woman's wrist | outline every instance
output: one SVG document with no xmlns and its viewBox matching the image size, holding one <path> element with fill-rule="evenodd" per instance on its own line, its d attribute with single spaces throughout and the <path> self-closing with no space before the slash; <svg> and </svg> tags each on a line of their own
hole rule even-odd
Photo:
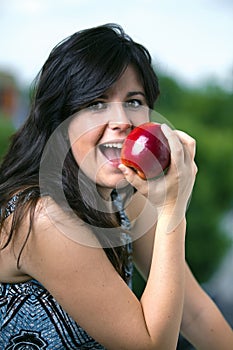
<svg viewBox="0 0 233 350">
<path fill-rule="evenodd" d="M 186 228 L 186 219 L 185 210 L 183 210 L 176 208 L 165 207 L 160 211 L 158 212 L 157 227 L 161 227 L 164 232 L 169 233 L 175 231 L 181 224 L 184 225 L 184 232 Z"/>
</svg>

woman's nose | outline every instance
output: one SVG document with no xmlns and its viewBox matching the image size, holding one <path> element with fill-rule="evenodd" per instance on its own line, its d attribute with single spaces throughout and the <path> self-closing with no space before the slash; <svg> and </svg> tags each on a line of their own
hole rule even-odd
<svg viewBox="0 0 233 350">
<path fill-rule="evenodd" d="M 124 131 L 132 128 L 132 123 L 122 105 L 117 103 L 111 108 L 111 115 L 109 121 L 109 127 L 113 130 L 119 130 Z"/>
</svg>

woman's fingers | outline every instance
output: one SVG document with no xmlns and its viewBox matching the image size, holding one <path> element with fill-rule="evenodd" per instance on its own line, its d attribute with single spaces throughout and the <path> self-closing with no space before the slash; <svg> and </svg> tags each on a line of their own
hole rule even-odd
<svg viewBox="0 0 233 350">
<path fill-rule="evenodd" d="M 176 162 L 183 162 L 184 158 L 184 152 L 182 143 L 177 134 L 177 133 L 165 124 L 163 124 L 162 123 L 161 128 L 165 136 L 168 140 L 171 152 L 171 155 L 173 159 L 175 159 Z"/>
<path fill-rule="evenodd" d="M 135 171 L 129 167 L 126 166 L 122 164 L 120 164 L 118 168 L 121 170 L 124 175 L 126 179 L 133 187 L 138 188 L 139 186 L 146 185 L 146 181 L 141 179 Z"/>
<path fill-rule="evenodd" d="M 156 206 L 160 206 L 165 202 L 166 196 L 166 181 L 164 180 L 164 176 L 161 176 L 161 177 L 157 179 L 145 180 L 141 179 L 137 173 L 133 170 L 131 168 L 127 167 L 120 163 L 119 168 L 122 172 L 124 175 L 126 180 L 151 202 L 152 204 Z"/>
<path fill-rule="evenodd" d="M 197 166 L 194 159 L 195 159 L 196 151 L 196 140 L 192 137 L 184 132 L 179 130 L 176 130 L 176 132 L 184 147 L 184 149 L 185 159 L 191 161 L 191 166 L 193 170 L 194 175 L 196 175 L 198 170 Z M 189 159 L 186 158 L 190 157 L 189 158 Z"/>
<path fill-rule="evenodd" d="M 167 138 L 171 149 L 171 153 L 174 160 L 176 161 L 177 165 L 183 161 L 194 161 L 195 156 L 196 152 L 196 143 L 195 139 L 186 133 L 182 131 L 178 130 L 173 130 L 170 128 L 165 124 L 164 123 L 161 127 L 164 134 Z"/>
<path fill-rule="evenodd" d="M 186 133 L 182 131 L 178 130 L 175 131 L 179 138 L 182 144 L 189 150 L 189 154 L 190 154 L 192 161 L 195 157 L 196 151 L 196 143 L 195 139 Z"/>
</svg>

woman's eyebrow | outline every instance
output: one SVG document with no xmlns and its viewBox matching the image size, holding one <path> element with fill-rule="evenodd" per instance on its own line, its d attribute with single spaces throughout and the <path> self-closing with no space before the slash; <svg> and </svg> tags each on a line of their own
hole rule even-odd
<svg viewBox="0 0 233 350">
<path fill-rule="evenodd" d="M 143 95 L 141 96 L 145 97 L 145 93 L 144 93 L 141 91 L 132 91 L 127 93 L 127 97 L 131 97 L 137 95 Z"/>
<path fill-rule="evenodd" d="M 145 99 L 145 93 L 141 91 L 132 91 L 128 92 L 126 96 L 128 97 L 126 98 L 129 98 L 136 95 L 140 95 L 144 97 Z M 95 99 L 101 99 L 106 100 L 110 97 L 109 96 L 108 94 L 103 94 L 101 95 L 97 98 Z"/>
</svg>

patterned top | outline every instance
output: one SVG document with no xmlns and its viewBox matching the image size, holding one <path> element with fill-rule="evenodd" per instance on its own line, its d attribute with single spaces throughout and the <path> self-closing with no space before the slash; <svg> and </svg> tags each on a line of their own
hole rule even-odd
<svg viewBox="0 0 233 350">
<path fill-rule="evenodd" d="M 86 333 L 62 308 L 49 292 L 36 280 L 31 280 L 26 282 L 13 284 L 5 283 L 0 283 L 0 349 L 9 350 L 21 350 L 26 349 L 35 350 L 39 349 L 54 350 L 89 349 L 104 350 L 105 348 Z M 122 234 L 122 241 L 129 253 L 129 261 L 126 269 L 126 273 L 129 277 L 129 287 L 132 287 L 132 275 L 133 271 L 132 254 L 132 243 L 129 235 L 124 232 Z M 123 210 L 120 203 L 119 195 L 115 193 L 114 201 L 120 212 L 122 229 L 130 229 L 130 223 Z M 17 196 L 14 196 L 9 203 L 7 209 L 4 213 L 6 218 L 12 213 L 17 203 Z"/>
</svg>

